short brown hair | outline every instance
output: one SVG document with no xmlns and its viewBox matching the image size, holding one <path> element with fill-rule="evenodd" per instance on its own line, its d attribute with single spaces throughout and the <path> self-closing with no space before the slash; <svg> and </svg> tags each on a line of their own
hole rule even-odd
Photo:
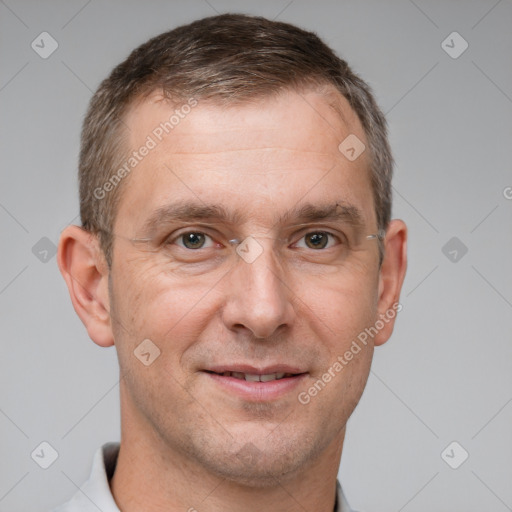
<svg viewBox="0 0 512 512">
<path fill-rule="evenodd" d="M 203 100 L 212 99 L 221 105 L 246 102 L 280 92 L 284 89 L 299 89 L 310 87 L 334 86 L 347 100 L 361 122 L 367 138 L 371 161 L 370 175 L 378 229 L 387 229 L 391 213 L 391 184 L 393 161 L 387 138 L 386 119 L 376 103 L 367 84 L 353 72 L 345 61 L 338 56 L 314 34 L 287 23 L 271 21 L 264 18 L 235 14 L 225 14 L 199 20 L 154 37 L 133 51 L 101 84 L 92 98 L 83 124 L 79 165 L 80 211 L 82 227 L 98 235 L 109 267 L 112 261 L 112 231 L 122 186 L 116 186 L 100 200 L 94 192 L 112 178 L 126 150 L 125 143 L 126 130 L 123 119 L 128 107 L 137 99 L 161 89 L 173 102 L 186 101 L 192 98 Z"/>
</svg>

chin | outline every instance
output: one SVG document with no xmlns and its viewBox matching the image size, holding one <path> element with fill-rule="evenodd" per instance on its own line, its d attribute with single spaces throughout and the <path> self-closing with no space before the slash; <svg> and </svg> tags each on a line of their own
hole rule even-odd
<svg viewBox="0 0 512 512">
<path fill-rule="evenodd" d="M 295 439 L 290 437 L 271 440 L 267 437 L 253 443 L 247 437 L 243 444 L 238 444 L 238 449 L 233 450 L 233 443 L 221 452 L 220 446 L 204 445 L 199 450 L 196 445 L 196 459 L 211 472 L 236 484 L 254 488 L 274 487 L 279 483 L 285 482 L 296 476 L 303 469 L 310 466 L 310 462 L 315 458 L 321 450 L 320 441 L 312 439 Z"/>
<path fill-rule="evenodd" d="M 248 449 L 240 458 L 232 459 L 229 461 L 225 460 L 220 465 L 218 460 L 210 462 L 210 469 L 222 477 L 238 485 L 255 488 L 275 487 L 278 482 L 284 482 L 293 476 L 302 465 L 291 457 L 284 458 L 275 454 L 264 455 L 264 454 L 256 454 L 256 449 L 250 457 Z"/>
</svg>

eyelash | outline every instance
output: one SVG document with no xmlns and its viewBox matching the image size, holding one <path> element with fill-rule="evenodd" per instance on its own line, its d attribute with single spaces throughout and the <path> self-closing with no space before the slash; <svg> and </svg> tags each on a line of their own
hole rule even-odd
<svg viewBox="0 0 512 512">
<path fill-rule="evenodd" d="M 182 237 L 188 234 L 199 234 L 204 235 L 209 238 L 215 243 L 219 243 L 214 241 L 213 237 L 201 231 L 188 230 L 168 238 L 165 244 L 167 245 L 171 245 L 182 239 Z M 328 236 L 337 240 L 340 245 L 344 243 L 339 236 L 325 230 L 319 229 L 317 230 L 312 230 L 305 233 L 300 237 L 298 241 L 302 240 L 306 236 L 314 234 L 324 234 Z M 209 249 L 212 247 L 201 247 L 197 249 L 190 249 L 184 246 L 180 245 L 178 246 L 181 248 L 192 252 L 196 252 L 202 249 Z M 320 248 L 316 250 L 317 252 L 325 251 L 333 247 Z M 314 248 L 310 250 L 315 251 Z"/>
</svg>

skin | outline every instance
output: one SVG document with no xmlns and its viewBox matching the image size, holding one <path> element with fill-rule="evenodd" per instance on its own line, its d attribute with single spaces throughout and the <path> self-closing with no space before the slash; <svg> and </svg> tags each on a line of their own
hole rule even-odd
<svg viewBox="0 0 512 512">
<path fill-rule="evenodd" d="M 122 511 L 190 510 L 209 511 L 332 511 L 346 424 L 360 398 L 368 378 L 374 347 L 383 344 L 392 333 L 394 320 L 389 321 L 306 406 L 297 401 L 298 392 L 307 391 L 351 345 L 356 336 L 397 304 L 406 269 L 406 226 L 400 219 L 391 221 L 385 237 L 385 257 L 380 268 L 377 240 L 365 240 L 363 236 L 378 232 L 368 172 L 368 150 L 351 163 L 337 147 L 351 133 L 368 145 L 360 122 L 343 97 L 337 97 L 343 113 L 343 120 L 318 91 L 286 92 L 253 103 L 222 108 L 210 102 L 201 102 L 140 162 L 124 183 L 114 227 L 113 264 L 109 270 L 95 237 L 72 225 L 63 231 L 57 258 L 76 310 L 93 341 L 102 346 L 116 345 L 121 371 L 121 450 L 110 489 Z M 202 371 L 207 365 L 241 362 L 261 367 L 279 362 L 297 366 L 307 374 L 293 391 L 271 400 L 253 401 L 227 392 Z M 283 224 L 276 219 L 306 201 L 315 205 L 343 201 L 359 208 L 363 224 L 359 231 L 349 226 L 351 244 L 332 239 L 325 256 L 305 244 L 305 233 L 324 229 L 336 234 L 336 223 L 317 221 L 304 230 L 293 226 L 293 219 Z M 181 199 L 221 205 L 227 210 L 245 213 L 237 224 L 195 222 L 159 226 L 155 233 L 144 232 L 143 223 L 155 209 Z M 158 123 L 169 118 L 175 108 L 156 93 L 132 106 L 126 117 L 132 149 L 140 147 Z M 205 232 L 211 236 L 201 258 L 179 240 L 164 241 L 176 230 Z M 263 250 L 251 264 L 239 258 L 227 240 L 254 236 Z M 147 367 L 132 353 L 143 339 L 149 339 L 161 350 L 160 356 Z M 150 237 L 150 242 L 134 243 L 129 239 Z"/>
</svg>

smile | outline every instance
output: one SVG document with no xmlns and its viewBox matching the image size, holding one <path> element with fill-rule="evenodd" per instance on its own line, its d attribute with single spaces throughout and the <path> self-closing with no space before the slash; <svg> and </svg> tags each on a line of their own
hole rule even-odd
<svg viewBox="0 0 512 512">
<path fill-rule="evenodd" d="M 224 377 L 233 377 L 242 380 L 253 382 L 267 382 L 295 376 L 294 374 L 281 372 L 276 373 L 260 374 L 253 374 L 240 372 L 230 371 L 226 371 L 221 374 L 214 372 L 209 373 L 215 373 Z"/>
<path fill-rule="evenodd" d="M 252 402 L 269 402 L 284 398 L 288 395 L 295 396 L 297 389 L 308 374 L 307 372 L 296 373 L 280 371 L 268 371 L 259 373 L 255 373 L 254 369 L 244 372 L 240 371 L 219 369 L 219 371 L 205 370 L 203 372 L 211 381 L 217 389 L 231 397 L 237 397 L 245 401 Z"/>
</svg>

